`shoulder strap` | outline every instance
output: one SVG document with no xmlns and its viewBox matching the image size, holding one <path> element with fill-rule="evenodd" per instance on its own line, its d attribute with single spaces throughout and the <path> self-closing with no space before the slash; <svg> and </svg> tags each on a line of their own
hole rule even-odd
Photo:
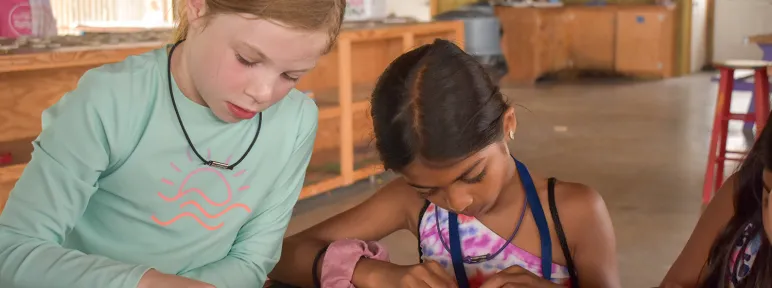
<svg viewBox="0 0 772 288">
<path fill-rule="evenodd" d="M 450 251 L 452 263 L 456 280 L 459 288 L 469 288 L 470 286 L 466 273 L 463 259 L 460 236 L 458 230 L 458 214 L 448 211 L 449 223 L 449 229 Z M 442 235 L 438 236 L 442 238 Z"/>
<path fill-rule="evenodd" d="M 562 225 L 559 218 L 559 214 L 556 205 L 554 195 L 555 191 L 556 178 L 548 178 L 548 201 L 555 228 L 566 262 L 572 288 L 578 288 L 578 278 L 573 261 L 563 229 Z"/>
<path fill-rule="evenodd" d="M 513 158 L 516 164 L 517 170 L 521 180 L 522 185 L 525 191 L 528 204 L 531 208 L 531 212 L 539 233 L 541 245 L 541 258 L 542 274 L 543 278 L 552 281 L 552 243 L 549 228 L 544 211 L 542 208 L 535 185 L 526 166 L 523 163 Z"/>
</svg>

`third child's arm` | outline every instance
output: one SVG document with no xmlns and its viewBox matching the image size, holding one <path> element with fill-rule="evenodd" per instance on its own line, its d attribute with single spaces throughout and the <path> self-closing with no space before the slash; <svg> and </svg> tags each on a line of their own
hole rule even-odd
<svg viewBox="0 0 772 288">
<path fill-rule="evenodd" d="M 345 212 L 335 216 L 305 231 L 285 239 L 282 251 L 281 259 L 269 277 L 275 280 L 288 284 L 305 287 L 313 287 L 312 272 L 313 261 L 317 253 L 326 245 L 336 240 L 349 238 L 370 241 L 376 241 L 398 230 L 405 229 L 417 230 L 415 224 L 424 202 L 419 196 L 406 185 L 402 179 L 398 178 L 379 190 L 376 194 L 357 206 Z M 354 282 L 361 280 L 360 276 L 366 276 L 369 272 L 363 270 L 376 264 L 361 260 L 354 274 Z"/>
<path fill-rule="evenodd" d="M 736 184 L 736 178 L 735 174 L 726 181 L 718 191 L 700 218 L 693 232 L 684 248 L 672 266 L 663 280 L 661 287 L 678 286 L 685 288 L 696 287 L 700 280 L 700 275 L 707 260 L 712 246 L 715 240 L 728 223 L 734 213 L 734 205 L 733 192 Z"/>
</svg>

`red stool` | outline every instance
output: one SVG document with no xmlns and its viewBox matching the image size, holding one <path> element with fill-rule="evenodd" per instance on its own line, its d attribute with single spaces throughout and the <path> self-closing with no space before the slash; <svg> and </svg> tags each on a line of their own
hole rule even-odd
<svg viewBox="0 0 772 288">
<path fill-rule="evenodd" d="M 703 205 L 707 205 L 715 192 L 722 184 L 724 179 L 724 164 L 726 160 L 737 161 L 742 159 L 738 157 L 727 157 L 727 153 L 738 154 L 744 154 L 745 152 L 730 151 L 726 150 L 728 124 L 729 120 L 740 120 L 748 122 L 755 122 L 757 129 L 756 137 L 761 134 L 770 112 L 769 87 L 767 68 L 772 66 L 772 62 L 749 60 L 738 60 L 720 63 L 715 65 L 720 71 L 718 95 L 710 143 L 707 167 L 704 180 L 703 199 Z M 746 69 L 754 71 L 754 99 L 756 107 L 755 112 L 750 114 L 734 114 L 730 112 L 730 107 L 734 82 L 734 73 L 736 69 Z"/>
</svg>

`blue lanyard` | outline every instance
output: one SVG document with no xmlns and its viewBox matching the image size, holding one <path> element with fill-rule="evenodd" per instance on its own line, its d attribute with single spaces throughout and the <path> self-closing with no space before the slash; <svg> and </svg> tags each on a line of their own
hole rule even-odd
<svg viewBox="0 0 772 288">
<path fill-rule="evenodd" d="M 513 157 L 523 186 L 526 193 L 526 197 L 539 232 L 541 245 L 541 262 L 543 279 L 551 280 L 552 256 L 551 238 L 548 225 L 535 186 L 526 166 Z M 450 252 L 455 276 L 460 288 L 469 288 L 469 283 L 464 266 L 460 237 L 458 231 L 458 214 L 449 211 L 449 230 Z"/>
</svg>

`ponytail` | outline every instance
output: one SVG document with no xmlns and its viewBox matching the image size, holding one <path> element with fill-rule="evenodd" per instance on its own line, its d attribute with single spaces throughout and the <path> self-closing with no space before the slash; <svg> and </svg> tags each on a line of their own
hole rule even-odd
<svg viewBox="0 0 772 288">
<path fill-rule="evenodd" d="M 173 36 L 174 43 L 178 42 L 185 39 L 187 35 L 189 28 L 189 24 L 187 16 L 187 9 L 185 0 L 177 0 L 173 2 L 173 6 L 176 25 Z"/>
</svg>

